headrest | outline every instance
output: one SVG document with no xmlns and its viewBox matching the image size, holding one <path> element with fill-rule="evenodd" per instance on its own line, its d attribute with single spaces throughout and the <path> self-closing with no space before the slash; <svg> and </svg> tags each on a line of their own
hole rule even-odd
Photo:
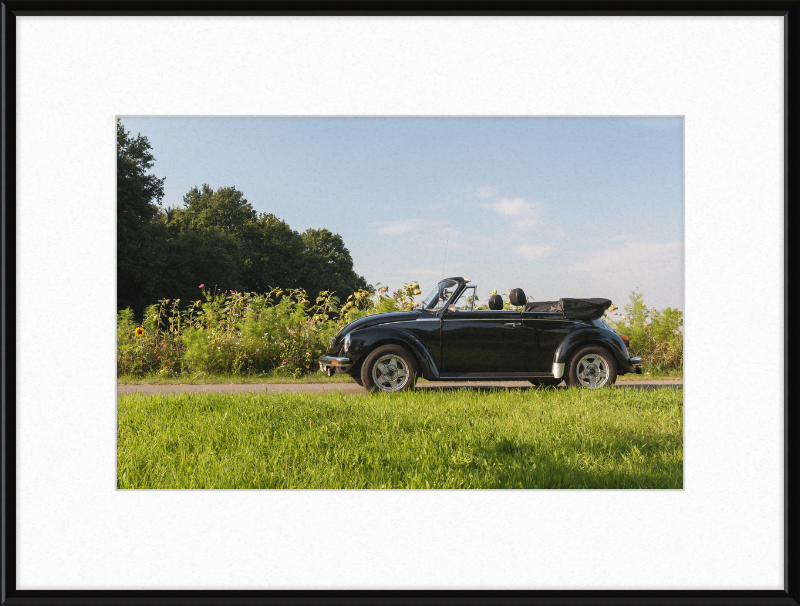
<svg viewBox="0 0 800 606">
<path fill-rule="evenodd" d="M 512 290 L 509 294 L 509 300 L 512 305 L 518 306 L 522 306 L 526 304 L 527 300 L 525 294 L 523 290 L 519 288 Z"/>
<path fill-rule="evenodd" d="M 503 301 L 501 295 L 495 295 L 490 297 L 488 301 L 488 306 L 490 310 L 503 310 Z"/>
</svg>

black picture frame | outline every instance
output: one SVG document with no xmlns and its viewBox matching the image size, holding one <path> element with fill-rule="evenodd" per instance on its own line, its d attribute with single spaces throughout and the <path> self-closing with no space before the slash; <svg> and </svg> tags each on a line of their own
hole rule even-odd
<svg viewBox="0 0 800 606">
<path fill-rule="evenodd" d="M 800 23 L 800 0 L 768 0 L 632 1 L 572 0 L 486 3 L 358 3 L 313 1 L 260 3 L 237 0 L 221 3 L 169 0 L 164 2 L 120 0 L 107 2 L 43 0 L 18 1 L 6 0 L 2 2 L 2 187 L 2 299 L 0 303 L 0 323 L 2 370 L 2 581 L 0 603 L 11 605 L 59 604 L 321 604 L 443 604 L 640 605 L 787 605 L 800 603 L 800 516 L 798 512 L 798 487 L 800 483 L 799 445 L 791 439 L 800 435 L 800 412 L 793 409 L 788 374 L 790 366 L 789 240 L 791 211 L 800 204 Z M 16 436 L 14 332 L 16 328 L 15 224 L 16 192 L 15 64 L 17 16 L 129 15 L 223 15 L 441 15 L 680 16 L 689 15 L 732 16 L 772 15 L 785 17 L 785 50 L 784 93 L 785 97 L 784 286 L 784 410 L 785 468 L 784 589 L 780 591 L 671 590 L 591 591 L 299 591 L 21 591 L 16 588 Z"/>
</svg>

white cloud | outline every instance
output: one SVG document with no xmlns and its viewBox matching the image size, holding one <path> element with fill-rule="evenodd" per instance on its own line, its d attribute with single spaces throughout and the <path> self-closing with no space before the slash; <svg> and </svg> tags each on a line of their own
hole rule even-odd
<svg viewBox="0 0 800 606">
<path fill-rule="evenodd" d="M 583 253 L 583 260 L 564 266 L 566 270 L 573 272 L 609 275 L 618 274 L 626 275 L 639 274 L 643 276 L 649 273 L 657 273 L 674 268 L 676 262 L 682 261 L 683 251 L 683 242 L 661 243 L 630 241 L 619 248 L 609 249 Z"/>
<path fill-rule="evenodd" d="M 533 206 L 522 198 L 515 198 L 511 199 L 507 198 L 501 198 L 501 199 L 488 205 L 494 211 L 504 216 L 515 217 L 520 216 L 531 210 Z"/>
<path fill-rule="evenodd" d="M 635 289 L 644 294 L 646 304 L 660 308 L 668 306 L 683 307 L 683 258 L 684 246 L 682 242 L 661 243 L 636 241 L 627 241 L 618 244 L 613 248 L 580 253 L 580 260 L 563 265 L 561 273 L 567 281 L 578 287 L 570 296 L 590 296 L 611 298 L 617 305 L 626 301 L 630 292 Z"/>
<path fill-rule="evenodd" d="M 555 250 L 553 247 L 545 245 L 524 245 L 513 248 L 513 251 L 529 260 L 533 260 L 549 256 Z"/>
<path fill-rule="evenodd" d="M 387 224 L 377 230 L 379 233 L 390 234 L 397 234 L 408 233 L 417 230 L 416 226 L 410 223 L 404 223 L 401 222 L 397 223 L 393 223 Z"/>
<path fill-rule="evenodd" d="M 489 209 L 505 217 L 513 219 L 513 229 L 520 231 L 528 230 L 542 223 L 538 212 L 540 205 L 536 203 L 526 201 L 524 198 L 519 197 L 517 198 L 501 198 L 493 203 L 486 205 Z"/>
</svg>

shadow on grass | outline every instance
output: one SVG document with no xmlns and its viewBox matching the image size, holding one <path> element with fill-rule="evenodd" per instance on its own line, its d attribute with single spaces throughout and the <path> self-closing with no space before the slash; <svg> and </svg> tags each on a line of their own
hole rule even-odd
<svg viewBox="0 0 800 606">
<path fill-rule="evenodd" d="M 495 479 L 496 485 L 490 488 L 558 489 L 683 489 L 682 467 L 676 467 L 669 469 L 654 467 L 646 472 L 640 470 L 630 470 L 625 462 L 620 462 L 612 467 L 593 467 L 582 462 L 574 463 L 565 461 L 563 457 L 557 458 L 553 453 L 536 449 L 535 445 L 528 443 L 513 443 L 507 440 L 502 440 L 495 445 L 475 451 L 479 457 L 498 462 L 502 462 L 504 471 L 498 474 Z M 648 445 L 641 441 L 633 440 L 629 445 L 631 449 L 644 450 Z"/>
</svg>

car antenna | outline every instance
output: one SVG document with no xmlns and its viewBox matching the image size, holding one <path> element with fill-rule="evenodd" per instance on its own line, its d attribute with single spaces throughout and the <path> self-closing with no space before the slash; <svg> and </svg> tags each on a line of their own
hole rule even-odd
<svg viewBox="0 0 800 606">
<path fill-rule="evenodd" d="M 450 240 L 446 240 L 446 247 L 444 259 L 443 264 L 442 276 L 441 280 L 443 280 L 443 275 L 446 261 L 447 245 L 449 241 Z"/>
</svg>

